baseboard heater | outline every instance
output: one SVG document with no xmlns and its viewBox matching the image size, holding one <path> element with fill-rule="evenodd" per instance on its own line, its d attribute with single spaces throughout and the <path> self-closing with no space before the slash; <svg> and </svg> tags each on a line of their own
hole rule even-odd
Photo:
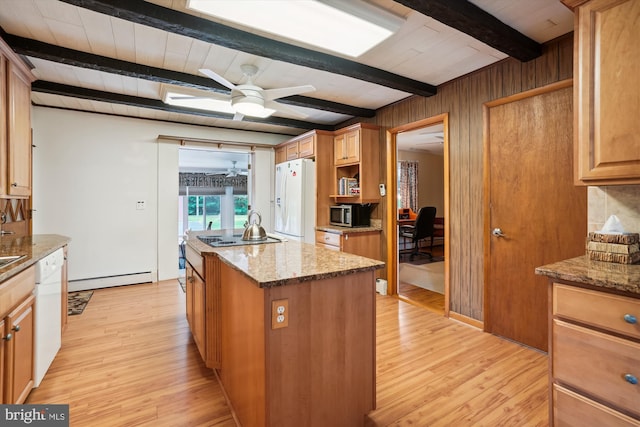
<svg viewBox="0 0 640 427">
<path fill-rule="evenodd" d="M 68 292 L 119 286 L 153 282 L 153 277 L 152 272 L 148 272 L 144 272 L 127 274 L 101 277 L 75 280 L 70 280 L 68 286 Z"/>
</svg>

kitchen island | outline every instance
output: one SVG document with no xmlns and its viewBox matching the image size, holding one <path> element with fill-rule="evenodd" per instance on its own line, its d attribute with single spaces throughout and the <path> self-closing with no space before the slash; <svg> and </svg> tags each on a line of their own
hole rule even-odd
<svg viewBox="0 0 640 427">
<path fill-rule="evenodd" d="M 194 298 L 187 297 L 187 305 L 192 304 L 190 324 L 196 341 L 201 343 L 203 357 L 209 366 L 215 368 L 237 419 L 242 426 L 355 426 L 364 424 L 365 415 L 375 407 L 375 270 L 385 266 L 382 262 L 299 242 L 287 242 L 216 248 L 203 244 L 192 232 L 187 241 L 187 293 L 192 285 Z M 196 301 L 201 295 L 203 304 Z"/>
</svg>

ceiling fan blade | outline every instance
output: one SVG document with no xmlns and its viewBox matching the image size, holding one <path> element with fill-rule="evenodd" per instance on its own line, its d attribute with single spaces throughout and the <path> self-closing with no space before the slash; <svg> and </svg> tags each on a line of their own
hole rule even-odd
<svg viewBox="0 0 640 427">
<path fill-rule="evenodd" d="M 236 88 L 236 86 L 235 85 L 216 73 L 209 69 L 199 69 L 199 72 L 203 74 L 224 86 L 232 90 Z"/>
<path fill-rule="evenodd" d="M 280 98 L 314 91 L 316 90 L 314 86 L 310 85 L 304 85 L 302 86 L 290 87 L 282 88 L 278 88 L 263 90 L 263 96 L 265 101 L 274 100 Z"/>
<path fill-rule="evenodd" d="M 308 117 L 308 115 L 301 112 L 294 108 L 284 104 L 273 101 L 267 101 L 264 105 L 265 108 L 271 109 L 284 114 L 293 116 L 297 118 L 304 119 Z"/>
</svg>

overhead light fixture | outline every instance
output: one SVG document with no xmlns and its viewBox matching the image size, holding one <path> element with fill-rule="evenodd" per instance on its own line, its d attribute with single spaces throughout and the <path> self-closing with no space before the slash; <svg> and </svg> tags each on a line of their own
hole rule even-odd
<svg viewBox="0 0 640 427">
<path fill-rule="evenodd" d="M 262 105 L 262 99 L 258 99 L 246 96 L 242 96 L 231 101 L 225 100 L 220 100 L 206 97 L 175 92 L 164 90 L 163 102 L 167 104 L 202 110 L 219 112 L 233 114 L 239 113 L 245 116 L 265 118 L 275 113 L 275 110 L 266 108 Z"/>
<path fill-rule="evenodd" d="M 400 28 L 404 20 L 400 17 L 378 7 L 360 0 L 247 0 L 187 0 L 187 8 L 248 27 L 274 34 L 321 48 L 353 57 L 358 57 L 390 36 Z"/>
<path fill-rule="evenodd" d="M 236 112 L 228 101 L 220 100 L 199 96 L 194 96 L 187 94 L 168 91 L 164 91 L 163 102 L 167 104 L 196 109 L 220 112 L 232 114 Z"/>
</svg>

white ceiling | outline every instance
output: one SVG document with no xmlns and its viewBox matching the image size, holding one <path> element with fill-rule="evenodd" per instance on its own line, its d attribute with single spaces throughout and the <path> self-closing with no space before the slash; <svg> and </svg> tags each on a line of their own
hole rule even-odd
<svg viewBox="0 0 640 427">
<path fill-rule="evenodd" d="M 243 77 L 239 66 L 252 63 L 260 69 L 253 82 L 266 89 L 271 88 L 312 84 L 317 90 L 304 96 L 375 110 L 408 97 L 410 93 L 355 78 L 241 52 L 177 34 L 164 31 L 55 0 L 0 0 L 0 26 L 8 34 L 80 51 L 153 67 L 197 75 L 200 68 L 209 68 L 233 83 L 239 83 Z M 405 23 L 396 34 L 355 60 L 359 63 L 436 86 L 503 59 L 507 55 L 463 33 L 392 0 L 371 0 L 377 5 L 405 18 Z M 297 135 L 307 130 L 278 124 L 257 123 L 173 112 L 33 91 L 32 102 L 39 105 L 208 126 Z M 572 31 L 574 14 L 557 0 L 471 0 L 474 4 L 535 41 L 542 43 Z M 161 100 L 162 83 L 75 66 L 29 56 L 35 76 L 42 81 L 155 100 Z M 307 121 L 313 124 L 333 126 L 350 119 L 349 115 L 308 108 L 296 107 L 308 115 Z M 189 14 L 184 0 L 149 0 L 148 2 Z"/>
</svg>

